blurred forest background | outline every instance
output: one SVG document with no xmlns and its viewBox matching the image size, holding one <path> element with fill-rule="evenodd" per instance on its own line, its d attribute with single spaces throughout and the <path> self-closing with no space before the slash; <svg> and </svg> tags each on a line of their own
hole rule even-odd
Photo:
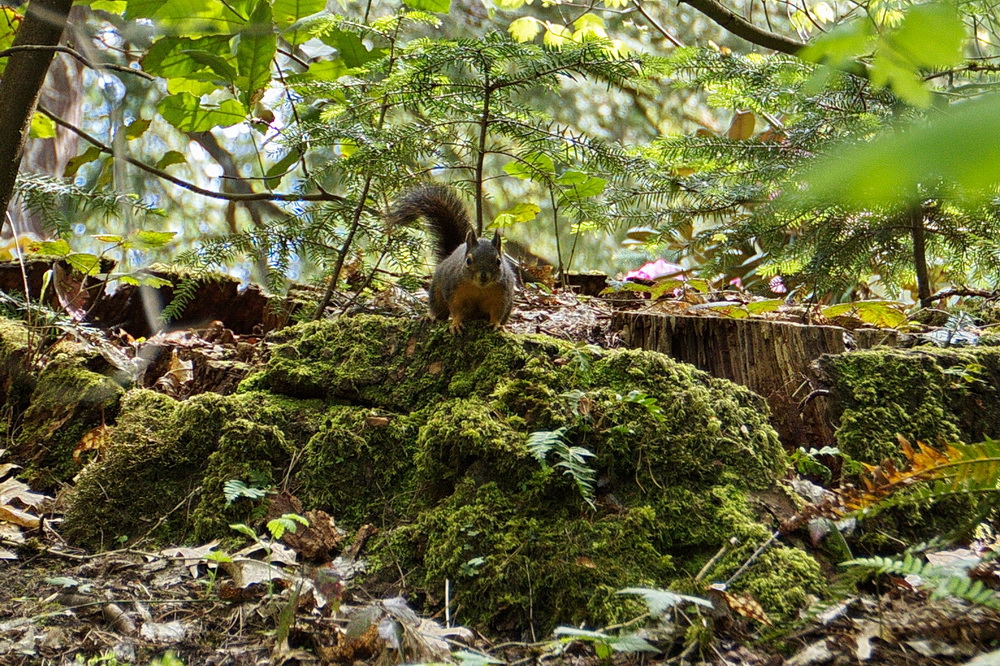
<svg viewBox="0 0 1000 666">
<path fill-rule="evenodd" d="M 129 269 L 155 260 L 226 272 L 282 290 L 291 281 L 318 281 L 339 275 L 338 287 L 364 291 L 392 282 L 416 288 L 416 276 L 429 272 L 420 229 L 386 229 L 384 215 L 396 195 L 424 180 L 450 184 L 462 191 L 476 220 L 565 271 L 623 273 L 662 256 L 718 287 L 734 284 L 768 295 L 777 275 L 796 297 L 833 302 L 872 297 L 930 302 L 943 289 L 994 289 L 1000 276 L 1000 229 L 996 189 L 999 157 L 997 5 L 991 1 L 914 3 L 895 0 L 733 0 L 724 5 L 711 0 L 542 0 L 408 0 L 401 2 L 338 0 L 93 0 L 74 3 L 61 49 L 50 68 L 4 231 L 7 255 L 17 252 L 11 232 L 68 242 L 43 248 L 70 256 L 108 253 Z M 9 48 L 25 15 L 23 6 L 4 4 L 0 48 Z M 173 232 L 168 242 L 128 242 L 140 231 Z"/>
</svg>

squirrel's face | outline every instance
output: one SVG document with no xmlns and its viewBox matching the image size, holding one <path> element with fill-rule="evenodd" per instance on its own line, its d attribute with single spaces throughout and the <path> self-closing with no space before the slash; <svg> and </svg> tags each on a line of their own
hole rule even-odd
<svg viewBox="0 0 1000 666">
<path fill-rule="evenodd" d="M 502 259 L 489 241 L 481 241 L 466 254 L 465 265 L 466 274 L 477 287 L 485 287 L 498 282 L 502 273 Z"/>
</svg>

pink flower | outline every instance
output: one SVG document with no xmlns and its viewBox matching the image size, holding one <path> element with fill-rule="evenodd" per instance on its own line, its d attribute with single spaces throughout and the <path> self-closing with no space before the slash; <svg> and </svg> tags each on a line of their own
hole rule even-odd
<svg viewBox="0 0 1000 666">
<path fill-rule="evenodd" d="M 671 263 L 663 259 L 659 259 L 645 264 L 637 270 L 629 271 L 626 276 L 625 280 L 653 280 L 663 277 L 671 277 L 682 281 L 686 279 L 683 273 L 685 269 L 677 264 Z"/>
<path fill-rule="evenodd" d="M 787 288 L 784 284 L 781 276 L 776 274 L 769 282 L 769 288 L 773 293 L 782 294 L 787 292 Z"/>
</svg>

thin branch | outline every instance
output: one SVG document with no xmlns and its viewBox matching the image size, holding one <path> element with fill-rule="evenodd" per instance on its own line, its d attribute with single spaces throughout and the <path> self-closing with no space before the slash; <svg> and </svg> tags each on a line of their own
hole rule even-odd
<svg viewBox="0 0 1000 666">
<path fill-rule="evenodd" d="M 670 33 L 655 19 L 649 14 L 646 11 L 639 0 L 635 0 L 635 6 L 639 13 L 662 35 L 676 47 L 683 47 L 684 45 L 681 41 Z"/>
<path fill-rule="evenodd" d="M 202 188 L 129 156 L 117 156 L 117 157 L 138 168 L 189 191 L 211 198 L 240 202 L 255 201 L 334 201 L 343 202 L 347 200 L 343 197 L 328 193 L 314 194 L 274 193 L 269 192 L 253 193 L 226 193 Z M 73 132 L 97 148 L 102 152 L 114 156 L 116 152 L 110 147 L 80 128 L 75 126 L 39 105 L 37 110 L 50 118 L 58 125 Z"/>
<path fill-rule="evenodd" d="M 769 49 L 787 54 L 794 55 L 805 46 L 805 43 L 761 29 L 735 13 L 715 0 L 680 0 L 714 21 L 729 32 L 750 42 Z"/>
<path fill-rule="evenodd" d="M 109 70 L 136 75 L 147 80 L 154 81 L 155 77 L 141 70 L 132 68 L 122 65 L 107 63 L 96 64 L 87 59 L 84 55 L 72 48 L 61 45 L 48 46 L 44 45 L 20 45 L 0 50 L 0 57 L 6 57 L 18 52 L 41 51 L 47 51 L 68 54 L 88 68 L 96 70 Z"/>
</svg>

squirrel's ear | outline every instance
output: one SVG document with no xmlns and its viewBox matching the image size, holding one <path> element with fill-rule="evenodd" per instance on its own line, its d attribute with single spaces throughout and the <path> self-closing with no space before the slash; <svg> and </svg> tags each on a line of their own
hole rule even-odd
<svg viewBox="0 0 1000 666">
<path fill-rule="evenodd" d="M 466 238 L 466 242 L 468 251 L 471 251 L 478 243 L 478 238 L 475 232 L 470 229 L 467 234 Z"/>
<path fill-rule="evenodd" d="M 501 252 L 501 237 L 498 230 L 497 230 L 492 240 L 492 245 L 494 246 L 498 253 Z"/>
</svg>

